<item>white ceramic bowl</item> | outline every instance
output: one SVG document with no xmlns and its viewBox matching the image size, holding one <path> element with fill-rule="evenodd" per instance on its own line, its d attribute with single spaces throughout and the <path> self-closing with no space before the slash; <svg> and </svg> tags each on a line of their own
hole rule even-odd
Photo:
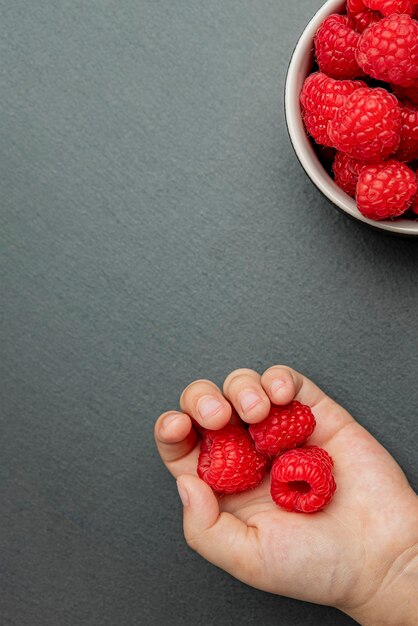
<svg viewBox="0 0 418 626">
<path fill-rule="evenodd" d="M 285 99 L 285 105 L 286 121 L 291 141 L 297 156 L 306 173 L 314 184 L 332 204 L 350 216 L 375 228 L 394 234 L 410 236 L 418 236 L 418 221 L 402 219 L 375 221 L 366 218 L 358 211 L 355 201 L 339 188 L 326 171 L 319 160 L 306 133 L 302 119 L 299 98 L 304 81 L 311 71 L 313 64 L 314 35 L 321 24 L 328 15 L 340 12 L 346 3 L 341 0 L 328 0 L 308 24 L 301 36 L 297 44 L 290 63 L 286 80 Z"/>
</svg>

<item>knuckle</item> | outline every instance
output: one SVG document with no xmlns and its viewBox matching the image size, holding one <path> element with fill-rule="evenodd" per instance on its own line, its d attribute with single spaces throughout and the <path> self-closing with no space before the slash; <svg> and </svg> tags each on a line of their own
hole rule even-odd
<svg viewBox="0 0 418 626">
<path fill-rule="evenodd" d="M 186 542 L 190 549 L 191 549 L 196 552 L 199 552 L 199 547 L 200 543 L 199 536 L 186 531 L 184 532 L 185 540 Z"/>
</svg>

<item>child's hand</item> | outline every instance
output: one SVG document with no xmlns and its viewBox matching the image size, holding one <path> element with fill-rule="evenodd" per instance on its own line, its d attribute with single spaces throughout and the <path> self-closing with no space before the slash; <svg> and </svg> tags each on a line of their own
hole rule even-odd
<svg viewBox="0 0 418 626">
<path fill-rule="evenodd" d="M 170 411 L 160 416 L 154 429 L 160 455 L 169 470 L 178 480 L 179 491 L 184 505 L 184 531 L 188 544 L 205 558 L 247 584 L 270 592 L 337 607 L 364 624 L 393 624 L 398 626 L 418 623 L 418 500 L 400 468 L 386 450 L 343 409 L 306 378 L 287 367 L 277 366 L 269 369 L 261 376 L 254 371 L 245 369 L 235 371 L 226 378 L 222 393 L 214 383 L 204 380 L 195 381 L 185 389 L 180 400 L 181 412 Z M 311 407 L 317 420 L 317 427 L 309 442 L 324 447 L 335 460 L 336 493 L 326 511 L 310 515 L 286 512 L 276 506 L 270 496 L 269 477 L 255 490 L 220 498 L 198 477 L 196 471 L 200 445 L 199 428 L 219 429 L 230 421 L 233 407 L 245 423 L 259 422 L 266 417 L 271 403 L 283 406 L 295 398 Z"/>
</svg>

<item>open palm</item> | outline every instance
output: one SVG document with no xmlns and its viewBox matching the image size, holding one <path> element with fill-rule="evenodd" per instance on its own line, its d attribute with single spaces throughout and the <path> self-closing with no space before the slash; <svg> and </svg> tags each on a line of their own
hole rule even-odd
<svg viewBox="0 0 418 626">
<path fill-rule="evenodd" d="M 290 368 L 275 366 L 261 376 L 250 370 L 236 370 L 225 381 L 223 393 L 210 381 L 200 380 L 188 386 L 179 400 L 183 413 L 170 411 L 159 417 L 155 430 L 157 444 L 164 463 L 178 481 L 180 493 L 184 502 L 184 530 L 189 545 L 207 559 L 246 583 L 267 591 L 309 601 L 336 606 L 354 615 L 377 596 L 382 586 L 389 584 L 397 572 L 405 568 L 416 553 L 418 509 L 417 499 L 400 468 L 386 450 L 340 406 L 323 393 L 316 385 Z M 318 425 L 309 442 L 325 448 L 334 459 L 337 491 L 327 510 L 312 515 L 289 513 L 277 507 L 270 497 L 269 475 L 255 490 L 220 498 L 197 476 L 196 469 L 200 445 L 199 430 L 203 427 L 217 429 L 232 421 L 256 422 L 266 418 L 271 402 L 283 405 L 295 399 L 311 407 Z"/>
</svg>

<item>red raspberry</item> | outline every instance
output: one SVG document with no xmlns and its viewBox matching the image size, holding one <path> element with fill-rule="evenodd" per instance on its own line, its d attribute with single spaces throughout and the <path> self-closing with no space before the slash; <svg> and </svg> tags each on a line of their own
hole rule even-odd
<svg viewBox="0 0 418 626">
<path fill-rule="evenodd" d="M 418 80 L 413 86 L 407 87 L 403 87 L 395 85 L 390 85 L 395 95 L 402 101 L 407 100 L 414 104 L 418 104 Z"/>
<path fill-rule="evenodd" d="M 356 59 L 356 52 L 360 38 L 360 34 L 353 30 L 349 24 L 349 17 L 336 14 L 326 18 L 316 33 L 314 42 L 315 44 L 316 56 L 320 71 L 331 77 L 338 79 L 351 79 L 364 74 Z"/>
<path fill-rule="evenodd" d="M 364 10 L 368 10 L 365 4 L 364 0 L 347 0 L 346 7 L 348 15 L 349 14 L 357 14 L 363 12 Z"/>
<path fill-rule="evenodd" d="M 382 20 L 382 14 L 376 11 L 372 11 L 365 6 L 363 0 L 347 0 L 347 12 L 349 19 L 349 25 L 358 32 L 361 33 L 372 24 Z"/>
<path fill-rule="evenodd" d="M 332 168 L 334 175 L 335 183 L 346 193 L 352 197 L 355 197 L 356 189 L 358 178 L 361 172 L 367 164 L 363 161 L 359 161 L 350 157 L 346 154 L 342 152 L 337 152 Z"/>
<path fill-rule="evenodd" d="M 321 115 L 329 120 L 333 118 L 337 110 L 354 91 L 362 87 L 366 87 L 365 83 L 359 80 L 355 81 L 349 80 L 336 80 L 320 72 L 316 72 L 309 75 L 305 81 L 302 90 L 300 98 L 301 104 L 304 109 L 309 112 Z"/>
<path fill-rule="evenodd" d="M 271 406 L 270 411 L 266 419 L 261 422 L 250 425 L 249 430 L 250 434 L 254 441 L 258 452 L 272 456 L 302 444 L 310 437 L 314 430 L 316 424 L 315 419 L 310 407 L 303 405 L 297 401 L 293 401 L 289 404 L 284 406 Z"/>
<path fill-rule="evenodd" d="M 418 22 L 407 15 L 392 15 L 372 25 L 364 31 L 361 36 L 356 54 L 357 61 L 365 72 L 376 79 L 403 86 L 411 86 L 418 78 Z"/>
<path fill-rule="evenodd" d="M 219 494 L 230 494 L 240 492 L 257 487 L 264 477 L 268 462 L 266 457 L 256 451 L 253 441 L 246 430 L 238 426 L 230 424 L 217 431 L 205 430 L 201 446 L 197 471 L 199 476 Z"/>
<path fill-rule="evenodd" d="M 405 103 L 401 108 L 401 118 L 402 122 L 400 134 L 401 138 L 400 146 L 394 156 L 395 159 L 404 162 L 411 162 L 418 159 L 418 105 L 416 105 Z"/>
<path fill-rule="evenodd" d="M 305 126 L 308 133 L 310 135 L 314 138 L 315 142 L 323 146 L 332 147 L 332 144 L 328 136 L 328 126 L 329 120 L 320 115 L 303 111 L 302 115 Z"/>
<path fill-rule="evenodd" d="M 372 10 L 381 12 L 385 16 L 389 16 L 395 14 L 406 14 L 412 16 L 414 11 L 414 2 L 410 0 L 364 0 L 365 5 Z"/>
<path fill-rule="evenodd" d="M 348 15 L 349 14 L 357 14 L 362 12 L 365 10 L 369 10 L 366 6 L 364 0 L 347 0 L 346 7 Z"/>
<path fill-rule="evenodd" d="M 312 513 L 324 509 L 329 503 L 336 490 L 336 485 L 332 474 L 333 460 L 326 451 L 316 446 L 307 446 L 288 451 L 274 460 L 271 472 L 271 495 L 276 504 L 289 511 L 294 511 L 306 513 Z"/>
<path fill-rule="evenodd" d="M 417 190 L 416 178 L 414 172 L 404 164 L 393 159 L 379 164 L 369 165 L 363 169 L 358 180 L 356 197 L 358 209 L 365 217 L 375 220 L 393 218 L 401 215 L 408 209 Z"/>
<path fill-rule="evenodd" d="M 359 88 L 367 86 L 361 81 L 351 81 L 347 80 L 341 81 L 335 80 L 320 72 L 316 72 L 308 76 L 304 83 L 300 98 L 303 116 L 308 133 L 312 135 L 316 142 L 322 145 L 332 147 L 332 143 L 327 135 L 328 123 L 335 115 L 338 109 L 345 101 L 348 95 L 349 95 Z"/>
<path fill-rule="evenodd" d="M 337 149 L 360 161 L 380 161 L 392 154 L 398 148 L 400 140 L 401 113 L 398 101 L 395 96 L 380 88 L 373 89 L 366 87 L 357 90 L 347 97 L 345 104 L 339 108 L 333 120 L 329 122 L 328 133 L 331 141 Z"/>
</svg>

